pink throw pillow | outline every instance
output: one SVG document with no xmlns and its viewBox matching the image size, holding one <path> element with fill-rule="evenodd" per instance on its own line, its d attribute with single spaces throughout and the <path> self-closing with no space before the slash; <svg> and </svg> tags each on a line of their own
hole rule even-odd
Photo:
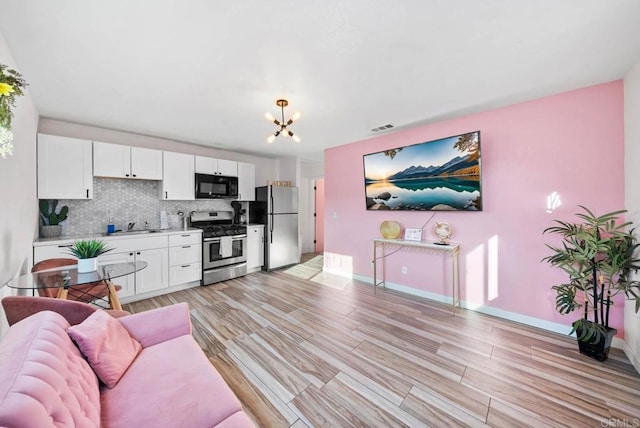
<svg viewBox="0 0 640 428">
<path fill-rule="evenodd" d="M 67 332 L 77 345 L 97 375 L 108 388 L 113 388 L 121 378 L 142 348 L 139 342 L 132 338 L 124 327 L 115 319 L 102 310 L 97 310 L 80 324 L 68 328 Z"/>
</svg>

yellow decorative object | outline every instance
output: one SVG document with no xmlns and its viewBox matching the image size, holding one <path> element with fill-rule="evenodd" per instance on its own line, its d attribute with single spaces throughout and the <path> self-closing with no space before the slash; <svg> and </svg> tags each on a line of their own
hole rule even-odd
<svg viewBox="0 0 640 428">
<path fill-rule="evenodd" d="M 401 234 L 402 229 L 400 224 L 395 221 L 383 221 L 380 225 L 380 231 L 383 237 L 387 239 L 397 239 Z"/>
<path fill-rule="evenodd" d="M 14 90 L 12 86 L 8 84 L 0 82 L 0 95 L 4 96 L 8 96 L 10 93 L 14 92 Z"/>
</svg>

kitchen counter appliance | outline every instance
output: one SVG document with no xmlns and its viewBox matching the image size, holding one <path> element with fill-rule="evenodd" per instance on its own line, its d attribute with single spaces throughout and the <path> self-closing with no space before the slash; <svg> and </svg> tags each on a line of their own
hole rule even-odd
<svg viewBox="0 0 640 428">
<path fill-rule="evenodd" d="M 256 188 L 256 202 L 251 202 L 251 216 L 250 220 L 252 223 L 265 224 L 265 263 L 262 269 L 268 271 L 299 263 L 300 259 L 298 228 L 298 189 L 294 187 L 282 187 L 269 185 Z"/>
<path fill-rule="evenodd" d="M 229 198 L 237 198 L 238 194 L 238 178 L 227 176 L 205 174 L 195 173 L 195 199 L 202 199 Z"/>
<path fill-rule="evenodd" d="M 247 273 L 246 255 L 247 235 L 246 225 L 234 224 L 233 220 L 234 216 L 233 211 L 192 211 L 190 217 L 191 227 L 198 228 L 203 230 L 202 262 L 203 272 L 201 285 L 206 285 L 241 276 Z"/>
</svg>

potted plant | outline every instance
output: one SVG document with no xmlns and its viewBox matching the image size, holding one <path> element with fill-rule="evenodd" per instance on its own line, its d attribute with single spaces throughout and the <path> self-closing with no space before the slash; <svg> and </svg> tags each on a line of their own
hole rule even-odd
<svg viewBox="0 0 640 428">
<path fill-rule="evenodd" d="M 78 258 L 78 272 L 81 273 L 91 272 L 97 270 L 97 257 L 100 255 L 112 250 L 111 248 L 107 248 L 103 241 L 91 239 L 92 240 L 85 240 L 75 241 L 72 247 L 70 248 L 69 253 Z"/>
<path fill-rule="evenodd" d="M 632 222 L 621 222 L 620 216 L 625 210 L 617 211 L 598 216 L 585 207 L 580 206 L 584 212 L 575 214 L 583 221 L 576 223 L 555 220 L 556 226 L 549 227 L 543 232 L 562 236 L 562 246 L 556 247 L 546 244 L 554 253 L 542 260 L 563 270 L 569 275 L 569 282 L 552 286 L 556 293 L 556 309 L 562 314 L 568 314 L 579 309 L 583 316 L 574 322 L 571 334 L 576 332 L 580 353 L 602 361 L 606 360 L 612 340 L 618 330 L 609 326 L 610 308 L 616 295 L 623 294 L 629 299 L 635 300 L 635 311 L 640 310 L 640 282 L 630 279 L 631 271 L 640 268 L 639 261 L 633 254 L 639 245 L 630 227 Z"/>
<path fill-rule="evenodd" d="M 55 212 L 58 204 L 58 200 L 51 200 L 51 204 L 48 200 L 40 200 L 39 205 L 40 213 L 40 217 L 42 221 L 40 232 L 41 237 L 56 237 L 61 236 L 62 226 L 59 224 L 67 218 L 68 210 L 68 206 L 62 206 L 59 212 Z"/>
</svg>

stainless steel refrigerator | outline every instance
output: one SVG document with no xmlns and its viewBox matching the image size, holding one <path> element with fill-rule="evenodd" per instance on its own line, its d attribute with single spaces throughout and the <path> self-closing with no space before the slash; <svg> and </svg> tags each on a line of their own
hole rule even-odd
<svg viewBox="0 0 640 428">
<path fill-rule="evenodd" d="M 265 225 L 265 263 L 262 270 L 271 270 L 299 263 L 300 261 L 298 227 L 298 189 L 294 187 L 268 186 L 256 187 L 256 202 L 252 202 L 250 208 L 250 221 Z"/>
</svg>

